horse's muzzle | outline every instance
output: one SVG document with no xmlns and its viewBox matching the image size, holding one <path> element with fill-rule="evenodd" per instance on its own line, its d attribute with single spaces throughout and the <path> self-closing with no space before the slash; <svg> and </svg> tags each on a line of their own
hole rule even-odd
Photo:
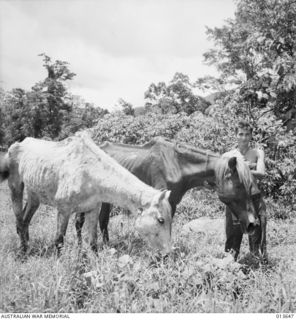
<svg viewBox="0 0 296 320">
<path fill-rule="evenodd" d="M 249 234 L 252 235 L 253 234 L 255 230 L 255 226 L 254 223 L 250 223 L 247 227 L 246 231 L 248 235 Z"/>
<path fill-rule="evenodd" d="M 260 223 L 259 219 L 257 219 L 252 215 L 248 215 L 248 221 L 247 225 L 246 230 L 247 233 L 252 235 L 254 233 L 257 226 L 261 224 Z"/>
<path fill-rule="evenodd" d="M 166 245 L 168 246 L 164 246 L 161 251 L 161 254 L 165 256 L 168 255 L 172 252 L 172 246 L 170 245 Z"/>
</svg>

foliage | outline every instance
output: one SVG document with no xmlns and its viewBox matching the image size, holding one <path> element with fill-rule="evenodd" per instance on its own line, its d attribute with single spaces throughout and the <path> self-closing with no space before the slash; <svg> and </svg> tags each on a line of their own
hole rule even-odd
<svg viewBox="0 0 296 320">
<path fill-rule="evenodd" d="M 180 131 L 190 119 L 189 117 L 183 114 L 164 115 L 160 115 L 153 113 L 137 116 L 139 117 L 127 116 L 120 112 L 110 114 L 99 120 L 97 125 L 91 129 L 94 139 L 99 143 L 106 141 L 119 142 L 131 144 L 141 144 L 149 141 L 152 137 L 161 136 L 171 139 L 175 137 L 176 133 Z"/>
<path fill-rule="evenodd" d="M 43 81 L 37 83 L 32 89 L 31 98 L 32 96 L 33 104 L 38 108 L 38 118 L 41 129 L 40 136 L 48 136 L 53 139 L 57 137 L 61 130 L 64 118 L 71 110 L 71 105 L 64 101 L 67 96 L 67 91 L 64 82 L 72 79 L 76 75 L 70 71 L 68 67 L 68 62 L 57 60 L 52 64 L 51 58 L 44 54 L 40 54 L 43 58 L 44 64 L 48 74 L 47 78 Z"/>
<path fill-rule="evenodd" d="M 127 102 L 123 99 L 122 98 L 118 100 L 120 101 L 118 102 L 121 107 L 124 114 L 133 116 L 135 115 L 135 111 L 131 103 Z"/>
<path fill-rule="evenodd" d="M 294 0 L 239 0 L 237 6 L 237 11 L 233 20 L 229 19 L 225 25 L 219 28 L 207 28 L 207 34 L 214 42 L 217 47 L 203 54 L 207 63 L 215 65 L 220 72 L 220 76 L 214 84 L 213 79 L 198 79 L 197 85 L 214 85 L 218 90 L 218 85 L 224 84 L 224 88 L 235 87 L 239 95 L 240 108 L 246 108 L 249 119 L 254 119 L 254 109 L 265 108 L 273 112 L 277 118 L 282 119 L 289 129 L 293 126 L 296 116 L 295 106 L 296 102 L 296 65 L 295 61 L 296 45 L 296 4 Z"/>
<path fill-rule="evenodd" d="M 5 129 L 5 141 L 8 145 L 15 141 L 20 141 L 24 139 L 27 135 L 33 135 L 34 125 L 32 121 L 32 110 L 29 109 L 28 102 L 28 97 L 26 92 L 22 89 L 13 89 L 10 93 L 5 93 L 2 97 L 2 102 L 3 114 L 4 116 L 3 121 Z"/>
<path fill-rule="evenodd" d="M 43 58 L 44 66 L 47 72 L 47 77 L 33 86 L 31 91 L 26 91 L 20 88 L 16 88 L 7 93 L 1 88 L 0 97 L 0 143 L 7 147 L 15 141 L 22 141 L 25 137 L 30 136 L 38 138 L 61 139 L 73 134 L 79 130 L 94 126 L 98 118 L 103 117 L 108 111 L 101 108 L 96 108 L 91 104 L 83 102 L 78 98 L 69 94 L 66 87 L 65 82 L 73 79 L 75 75 L 68 67 L 68 62 L 57 60 L 53 63 L 50 57 L 44 54 L 40 54 Z"/>
<path fill-rule="evenodd" d="M 2 110 L 0 108 L 0 145 L 3 145 L 4 143 L 5 132 L 4 121 L 4 114 Z"/>
<path fill-rule="evenodd" d="M 105 109 L 98 107 L 94 107 L 94 105 L 89 103 L 81 103 L 78 105 L 74 105 L 72 100 L 70 97 L 69 101 L 72 105 L 72 110 L 64 120 L 63 126 L 58 138 L 60 140 L 72 135 L 76 132 L 85 129 L 90 128 L 96 125 L 98 119 L 104 117 L 104 115 L 110 113 Z"/>
<path fill-rule="evenodd" d="M 48 74 L 46 79 L 37 83 L 33 86 L 31 91 L 27 91 L 18 88 L 14 89 L 10 92 L 5 92 L 1 97 L 1 105 L 4 115 L 5 135 L 5 141 L 8 146 L 13 142 L 23 140 L 26 136 L 55 138 L 59 135 L 64 120 L 71 110 L 71 105 L 65 102 L 67 94 L 67 90 L 63 82 L 72 79 L 75 74 L 70 71 L 67 66 L 67 62 L 57 60 L 53 64 L 49 57 L 44 54 L 40 54 L 43 58 L 44 64 Z"/>
<path fill-rule="evenodd" d="M 3 105 L 2 101 L 4 100 L 5 92 L 1 87 L 0 89 L 0 146 L 4 144 L 5 142 L 5 124 L 4 120 L 5 118 Z"/>
<path fill-rule="evenodd" d="M 97 143 L 101 143 L 104 141 L 118 142 L 130 144 L 142 144 L 150 141 L 153 137 L 162 136 L 172 140 L 183 142 L 202 148 L 221 153 L 225 152 L 232 144 L 232 140 L 228 138 L 232 133 L 229 127 L 223 125 L 214 119 L 206 116 L 200 112 L 196 112 L 190 116 L 183 113 L 162 115 L 153 112 L 135 117 L 131 116 L 127 116 L 119 112 L 107 115 L 99 120 L 96 126 L 91 129 L 92 135 Z"/>
<path fill-rule="evenodd" d="M 145 94 L 145 98 L 147 101 L 145 106 L 147 110 L 159 112 L 163 114 L 172 113 L 176 113 L 185 112 L 188 116 L 196 111 L 200 111 L 204 112 L 209 105 L 209 103 L 201 97 L 194 93 L 194 85 L 190 82 L 189 77 L 181 73 L 176 73 L 173 78 L 167 86 L 163 81 L 157 84 L 152 83 L 149 87 Z"/>
</svg>

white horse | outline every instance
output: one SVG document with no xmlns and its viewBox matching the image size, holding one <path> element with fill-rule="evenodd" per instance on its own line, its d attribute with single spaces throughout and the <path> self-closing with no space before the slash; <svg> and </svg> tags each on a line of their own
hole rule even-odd
<svg viewBox="0 0 296 320">
<path fill-rule="evenodd" d="M 136 224 L 136 229 L 144 238 L 148 239 L 151 245 L 165 253 L 169 252 L 171 248 L 171 228 L 172 220 L 171 207 L 168 201 L 170 191 L 159 191 L 145 184 L 120 165 L 96 145 L 87 134 L 70 137 L 60 142 L 54 142 L 31 138 L 26 138 L 22 143 L 14 143 L 9 149 L 7 154 L 0 159 L 0 182 L 8 177 L 8 183 L 10 188 L 13 208 L 16 218 L 17 231 L 20 237 L 22 251 L 26 251 L 28 247 L 29 233 L 29 225 L 32 217 L 41 203 L 56 207 L 58 212 L 57 221 L 57 231 L 55 241 L 58 251 L 62 247 L 70 215 L 73 213 L 86 212 L 89 220 L 89 241 L 92 249 L 97 250 L 97 227 L 101 205 L 101 202 L 108 202 L 127 209 L 137 215 Z M 28 196 L 27 205 L 23 209 L 23 192 L 25 186 Z M 144 209 L 140 214 L 138 209 Z"/>
</svg>

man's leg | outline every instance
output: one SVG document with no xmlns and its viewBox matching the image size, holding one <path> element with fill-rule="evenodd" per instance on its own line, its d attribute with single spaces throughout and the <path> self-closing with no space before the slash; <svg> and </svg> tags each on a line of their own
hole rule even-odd
<svg viewBox="0 0 296 320">
<path fill-rule="evenodd" d="M 225 252 L 229 252 L 233 251 L 235 260 L 237 259 L 239 253 L 243 235 L 242 229 L 239 221 L 232 213 L 228 206 L 226 206 L 226 235 Z"/>
</svg>

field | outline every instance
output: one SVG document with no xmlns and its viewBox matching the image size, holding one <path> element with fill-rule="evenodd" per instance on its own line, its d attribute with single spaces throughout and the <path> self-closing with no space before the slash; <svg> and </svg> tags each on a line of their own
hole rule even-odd
<svg viewBox="0 0 296 320">
<path fill-rule="evenodd" d="M 0 312 L 168 312 L 296 312 L 296 219 L 276 220 L 269 219 L 267 238 L 268 244 L 269 262 L 268 266 L 260 265 L 249 256 L 247 237 L 244 236 L 241 253 L 241 261 L 246 264 L 231 263 L 224 254 L 224 235 L 223 224 L 220 231 L 211 232 L 211 228 L 201 233 L 185 234 L 182 230 L 183 225 L 193 219 L 203 216 L 218 218 L 223 218 L 223 206 L 210 192 L 193 191 L 187 194 L 178 208 L 173 225 L 174 254 L 165 259 L 157 258 L 141 239 L 133 230 L 133 219 L 121 214 L 110 219 L 110 244 L 104 247 L 99 236 L 99 254 L 95 257 L 84 244 L 82 252 L 77 245 L 73 217 L 69 224 L 63 255 L 58 260 L 52 247 L 56 226 L 56 212 L 50 208 L 43 206 L 38 210 L 32 221 L 30 228 L 30 251 L 26 260 L 22 261 L 18 256 L 19 239 L 16 233 L 15 220 L 12 210 L 7 184 L 3 183 L 0 187 Z M 273 205 L 268 201 L 268 214 L 272 216 Z"/>
</svg>

